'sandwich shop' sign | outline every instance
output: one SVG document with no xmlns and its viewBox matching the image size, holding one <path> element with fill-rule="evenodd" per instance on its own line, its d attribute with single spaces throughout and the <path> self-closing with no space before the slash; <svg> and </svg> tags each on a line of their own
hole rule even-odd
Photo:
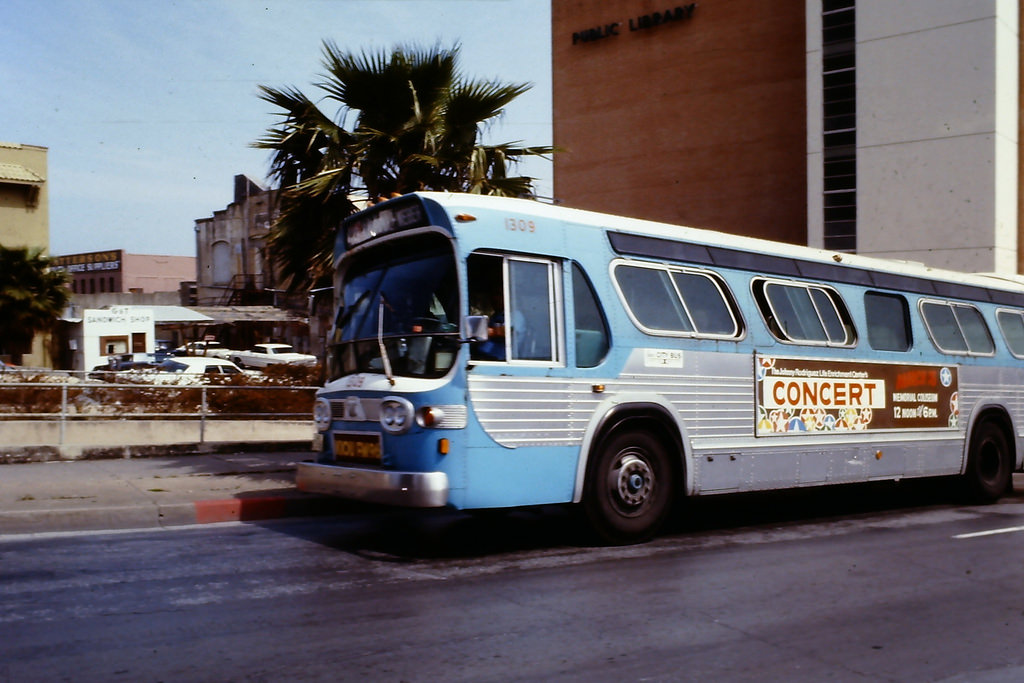
<svg viewBox="0 0 1024 683">
<path fill-rule="evenodd" d="M 758 355 L 756 361 L 757 435 L 892 429 L 948 429 L 957 427 L 959 415 L 956 365 L 907 365 L 798 359 Z"/>
</svg>

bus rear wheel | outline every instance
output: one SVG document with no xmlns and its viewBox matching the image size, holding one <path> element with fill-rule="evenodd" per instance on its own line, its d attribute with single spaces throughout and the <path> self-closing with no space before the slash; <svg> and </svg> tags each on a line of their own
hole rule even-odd
<svg viewBox="0 0 1024 683">
<path fill-rule="evenodd" d="M 661 441 L 646 432 L 626 431 L 613 434 L 602 446 L 588 473 L 583 500 L 585 513 L 592 527 L 603 540 L 617 544 L 638 542 L 652 537 L 669 512 L 675 487 L 673 469 L 665 448 Z"/>
<path fill-rule="evenodd" d="M 965 492 L 971 502 L 984 503 L 994 502 L 1008 491 L 1012 481 L 1013 455 L 1005 431 L 993 420 L 987 419 L 976 426 L 972 432 L 964 481 Z"/>
</svg>

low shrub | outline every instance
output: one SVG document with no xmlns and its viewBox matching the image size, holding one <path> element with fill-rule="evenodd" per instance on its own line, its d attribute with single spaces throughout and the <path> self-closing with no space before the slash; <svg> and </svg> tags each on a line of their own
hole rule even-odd
<svg viewBox="0 0 1024 683">
<path fill-rule="evenodd" d="M 84 382 L 73 376 L 61 375 L 65 381 L 56 383 L 53 375 L 33 377 L 22 375 L 16 378 L 6 374 L 0 378 L 0 414 L 60 414 L 63 388 L 67 390 L 67 411 L 69 415 L 124 417 L 136 415 L 179 415 L 198 414 L 202 411 L 204 390 L 202 385 L 158 385 L 143 381 L 144 377 L 127 373 L 118 373 L 113 384 L 96 381 Z M 282 417 L 307 416 L 311 414 L 316 385 L 311 382 L 319 373 L 319 369 L 276 366 L 263 373 L 213 377 L 205 385 L 206 413 L 232 417 L 278 416 Z"/>
</svg>

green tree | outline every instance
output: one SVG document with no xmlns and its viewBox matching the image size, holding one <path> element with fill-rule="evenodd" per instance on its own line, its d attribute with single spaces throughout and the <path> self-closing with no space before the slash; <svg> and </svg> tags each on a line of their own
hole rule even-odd
<svg viewBox="0 0 1024 683">
<path fill-rule="evenodd" d="M 0 245 L 0 355 L 9 355 L 15 363 L 21 364 L 23 354 L 30 352 L 33 338 L 37 333 L 50 331 L 54 329 L 70 298 L 66 272 L 50 270 L 51 259 L 43 255 L 42 250 L 26 248 L 8 248 Z"/>
<path fill-rule="evenodd" d="M 323 43 L 324 80 L 316 85 L 336 110 L 333 118 L 297 89 L 260 86 L 261 98 L 280 109 L 282 120 L 253 145 L 272 152 L 271 176 L 278 188 L 279 216 L 271 230 L 269 245 L 291 290 L 296 291 L 326 280 L 331 270 L 334 240 L 340 220 L 356 210 L 352 197 L 383 198 L 418 190 L 456 191 L 507 196 L 533 196 L 533 177 L 508 175 L 508 168 L 524 158 L 551 154 L 552 147 L 529 147 L 514 143 L 487 145 L 480 143 L 484 127 L 498 118 L 510 102 L 529 89 L 530 85 L 466 79 L 458 70 L 459 48 L 406 49 L 355 54 L 341 50 L 332 42 Z"/>
</svg>

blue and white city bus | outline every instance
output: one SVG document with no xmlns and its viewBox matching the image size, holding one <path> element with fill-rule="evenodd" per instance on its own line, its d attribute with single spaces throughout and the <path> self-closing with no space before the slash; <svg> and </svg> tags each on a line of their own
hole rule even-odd
<svg viewBox="0 0 1024 683">
<path fill-rule="evenodd" d="M 315 403 L 318 459 L 298 467 L 297 484 L 303 490 L 398 506 L 472 509 L 579 503 L 596 530 L 613 543 L 650 537 L 679 497 L 955 474 L 976 501 L 994 501 L 1012 486 L 1012 472 L 1021 469 L 1024 428 L 1024 286 L 1008 278 L 974 275 L 552 206 L 532 201 L 456 194 L 417 193 L 385 201 L 345 220 L 337 242 L 336 318 L 327 343 L 329 376 Z"/>
</svg>

